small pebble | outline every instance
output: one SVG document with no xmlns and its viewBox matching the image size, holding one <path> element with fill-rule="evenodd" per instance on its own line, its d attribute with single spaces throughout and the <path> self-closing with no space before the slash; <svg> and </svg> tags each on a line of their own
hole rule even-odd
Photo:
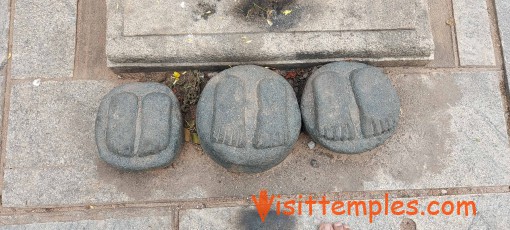
<svg viewBox="0 0 510 230">
<path fill-rule="evenodd" d="M 443 190 L 445 189 L 441 190 L 441 194 L 446 195 L 448 193 L 447 190 Z"/>
<path fill-rule="evenodd" d="M 314 168 L 319 168 L 319 164 L 317 160 L 313 159 L 310 161 L 310 165 Z"/>
<path fill-rule="evenodd" d="M 33 81 L 32 84 L 37 87 L 38 85 L 39 87 L 41 83 L 41 79 L 37 79 Z"/>
<path fill-rule="evenodd" d="M 310 149 L 314 149 L 316 145 L 315 142 L 311 141 L 308 143 L 309 150 Z"/>
</svg>

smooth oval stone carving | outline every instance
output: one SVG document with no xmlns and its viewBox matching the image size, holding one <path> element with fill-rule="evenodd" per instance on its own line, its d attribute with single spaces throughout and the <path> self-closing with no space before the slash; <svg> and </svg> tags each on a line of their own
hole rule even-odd
<svg viewBox="0 0 510 230">
<path fill-rule="evenodd" d="M 285 79 L 272 71 L 262 67 L 249 65 L 250 66 L 239 66 L 223 71 L 209 81 L 202 93 L 197 107 L 197 123 L 198 133 L 204 150 L 217 162 L 230 171 L 253 173 L 265 171 L 278 164 L 286 158 L 299 135 L 301 126 L 301 118 L 297 101 L 294 91 Z"/>
<path fill-rule="evenodd" d="M 156 83 L 133 83 L 116 87 L 102 99 L 96 119 L 96 141 L 101 159 L 114 166 L 126 170 L 143 170 L 165 166 L 172 162 L 179 151 L 183 142 L 183 132 L 182 120 L 177 99 L 171 90 L 164 85 Z"/>
<path fill-rule="evenodd" d="M 306 130 L 316 142 L 333 151 L 343 153 L 358 153 L 370 150 L 381 144 L 395 132 L 399 118 L 400 108 L 399 98 L 396 91 L 387 77 L 380 69 L 360 63 L 337 62 L 326 65 L 315 71 L 308 80 L 303 93 L 301 107 L 301 111 Z"/>
</svg>

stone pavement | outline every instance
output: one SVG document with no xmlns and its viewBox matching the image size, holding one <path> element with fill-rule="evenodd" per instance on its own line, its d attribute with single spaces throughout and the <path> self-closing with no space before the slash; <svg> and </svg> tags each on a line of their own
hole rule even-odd
<svg viewBox="0 0 510 230">
<path fill-rule="evenodd" d="M 423 67 L 396 66 L 384 68 L 401 98 L 401 118 L 395 134 L 383 145 L 369 152 L 353 156 L 336 154 L 318 145 L 311 150 L 308 146 L 311 138 L 303 132 L 287 159 L 269 171 L 252 175 L 230 173 L 212 161 L 197 144 L 186 143 L 176 161 L 171 167 L 144 172 L 130 173 L 117 170 L 100 160 L 94 138 L 94 121 L 101 98 L 115 86 L 132 81 L 121 78 L 106 67 L 105 40 L 106 3 L 102 1 L 50 0 L 39 3 L 23 0 L 0 0 L 0 60 L 7 60 L 0 74 L 2 111 L 0 185 L 2 191 L 0 213 L 0 229 L 255 229 L 260 228 L 315 229 L 323 221 L 346 221 L 355 229 L 404 229 L 402 222 L 408 222 L 417 229 L 510 229 L 510 148 L 508 130 L 508 94 L 506 67 L 510 59 L 509 6 L 506 1 L 428 0 L 435 46 L 435 60 Z M 418 199 L 421 211 L 430 200 L 447 201 L 472 200 L 476 202 L 478 215 L 465 217 L 456 216 L 402 215 L 378 216 L 371 225 L 366 216 L 303 215 L 280 219 L 272 211 L 268 217 L 268 225 L 261 225 L 250 198 L 261 189 L 290 198 L 307 194 L 345 200 L 383 200 L 386 192 L 392 201 Z M 2 29 L 9 22 L 10 28 Z M 10 8 L 10 16 L 4 12 Z"/>
</svg>

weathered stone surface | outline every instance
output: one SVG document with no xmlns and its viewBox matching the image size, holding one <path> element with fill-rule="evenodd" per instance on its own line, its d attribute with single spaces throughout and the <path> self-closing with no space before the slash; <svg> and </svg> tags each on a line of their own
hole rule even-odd
<svg viewBox="0 0 510 230">
<path fill-rule="evenodd" d="M 8 49 L 8 33 L 10 14 L 9 0 L 0 0 L 0 70 L 1 72 L 3 68 L 7 61 L 8 53 L 7 55 Z"/>
<path fill-rule="evenodd" d="M 436 0 L 430 0 L 428 1 L 430 16 L 430 22 L 435 45 L 434 60 L 427 64 L 427 67 L 438 68 L 440 67 L 445 68 L 452 68 L 456 66 L 457 52 L 456 44 L 454 44 L 456 34 L 451 32 L 455 26 L 452 18 L 453 12 L 452 1 Z"/>
<path fill-rule="evenodd" d="M 2 72 L 0 72 L 0 121 L 3 121 L 4 102 L 5 92 L 5 77 L 4 77 Z M 2 128 L 3 125 L 0 124 L 0 128 Z"/>
<path fill-rule="evenodd" d="M 492 66 L 496 64 L 495 59 L 495 53 L 491 33 L 489 15 L 487 9 L 486 1 L 470 0 L 453 0 L 454 13 L 457 37 L 458 48 L 460 63 L 463 66 Z"/>
<path fill-rule="evenodd" d="M 183 127 L 179 104 L 174 94 L 167 86 L 157 83 L 132 83 L 115 88 L 103 98 L 96 119 L 96 141 L 101 158 L 113 166 L 127 170 L 145 170 L 165 166 L 171 163 L 180 151 L 183 140 Z"/>
<path fill-rule="evenodd" d="M 157 208 L 147 209 L 137 208 L 118 209 L 79 211 L 67 211 L 64 213 L 55 212 L 43 213 L 35 213 L 16 215 L 0 216 L 1 229 L 21 229 L 32 230 L 71 229 L 85 229 L 83 230 L 105 229 L 173 229 L 173 212 L 168 208 Z"/>
<path fill-rule="evenodd" d="M 20 0 L 15 3 L 14 27 L 12 59 L 12 78 L 44 78 L 71 77 L 73 73 L 76 24 L 77 0 L 58 0 L 40 1 L 36 2 L 29 0 Z"/>
<path fill-rule="evenodd" d="M 387 64 L 407 63 L 412 64 L 424 64 L 432 59 L 434 47 L 430 30 L 426 0 L 384 0 L 376 3 L 367 0 L 353 1 L 339 1 L 323 0 L 311 2 L 304 0 L 282 1 L 273 4 L 268 0 L 259 0 L 255 2 L 250 0 L 235 1 L 195 0 L 185 2 L 178 0 L 161 0 L 156 4 L 149 0 L 108 0 L 108 22 L 107 55 L 109 67 L 121 69 L 138 68 L 191 67 L 212 67 L 245 64 L 274 65 L 294 65 L 305 63 L 330 62 L 334 60 L 352 59 Z"/>
<path fill-rule="evenodd" d="M 500 71 L 478 72 L 453 72 L 422 74 L 389 75 L 400 97 L 402 111 L 397 131 L 384 145 L 366 153 L 351 155 L 334 153 L 318 145 L 312 151 L 308 146 L 310 138 L 302 133 L 291 153 L 282 163 L 265 172 L 257 174 L 245 174 L 229 173 L 194 144 L 185 144 L 181 155 L 174 162 L 172 167 L 135 173 L 118 170 L 100 159 L 94 137 L 94 123 L 101 98 L 113 88 L 112 83 L 101 81 L 83 81 L 63 82 L 43 81 L 39 87 L 34 87 L 31 82 L 14 81 L 11 91 L 5 148 L 2 207 L 42 207 L 97 204 L 155 202 L 218 197 L 244 197 L 257 194 L 262 187 L 273 193 L 287 194 L 379 190 L 417 189 L 482 186 L 508 186 L 510 182 L 510 152 L 503 101 L 500 88 L 503 83 Z"/>
<path fill-rule="evenodd" d="M 296 97 L 292 88 L 285 79 L 274 72 L 262 67 L 249 65 L 233 67 L 222 72 L 209 81 L 202 93 L 197 110 L 197 127 L 203 148 L 217 162 L 229 170 L 236 172 L 259 172 L 267 170 L 283 161 L 298 138 L 301 125 L 301 118 Z"/>
<path fill-rule="evenodd" d="M 496 5 L 497 15 L 499 29 L 503 52 L 505 69 L 507 78 L 510 77 L 510 2 L 503 0 L 495 0 Z M 508 85 L 508 80 L 507 83 Z"/>
<path fill-rule="evenodd" d="M 399 119 L 400 105 L 398 96 L 389 79 L 380 69 L 359 63 L 337 62 L 326 65 L 315 71 L 307 81 L 301 102 L 301 112 L 306 129 L 312 138 L 330 150 L 341 153 L 358 153 L 367 151 L 376 147 L 381 144 L 395 132 Z"/>
<path fill-rule="evenodd" d="M 383 211 L 373 219 L 373 223 L 369 223 L 369 216 L 360 211 L 361 216 L 356 216 L 353 207 L 352 215 L 334 215 L 331 211 L 331 204 L 327 205 L 327 215 L 322 215 L 322 205 L 316 203 L 313 207 L 311 216 L 308 215 L 308 205 L 303 204 L 303 215 L 277 216 L 275 211 L 269 213 L 265 223 L 261 223 L 259 215 L 254 207 L 237 207 L 194 209 L 181 211 L 179 217 L 179 229 L 199 229 L 205 225 L 209 230 L 222 229 L 285 229 L 306 230 L 317 229 L 321 223 L 345 222 L 353 229 L 389 229 L 402 230 L 401 225 L 404 221 L 416 225 L 413 229 L 508 229 L 510 221 L 510 193 L 498 194 L 466 195 L 433 197 L 403 198 L 391 198 L 388 202 L 398 201 L 409 202 L 417 199 L 419 214 L 411 216 L 405 215 L 384 215 Z M 440 214 L 435 216 L 427 213 L 427 205 L 432 201 L 438 201 L 440 205 L 447 201 L 452 201 L 456 209 L 458 201 L 474 201 L 476 205 L 476 215 L 472 215 L 474 209 L 468 208 L 469 215 L 464 217 L 465 209 L 461 208 L 461 216 L 456 215 L 457 208 L 451 216 Z M 369 210 L 368 201 L 365 201 L 367 210 Z M 432 206 L 432 211 L 437 210 L 437 206 Z M 380 198 L 379 203 L 384 204 L 384 200 Z M 338 199 L 338 201 L 349 202 L 346 200 Z M 403 210 L 413 211 L 403 207 Z M 373 206 L 374 211 L 378 208 Z M 423 210 L 424 215 L 420 215 Z"/>
</svg>

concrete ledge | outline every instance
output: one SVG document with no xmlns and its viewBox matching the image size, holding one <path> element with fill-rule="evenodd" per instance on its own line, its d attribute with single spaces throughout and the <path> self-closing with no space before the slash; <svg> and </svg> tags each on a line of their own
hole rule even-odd
<svg viewBox="0 0 510 230">
<path fill-rule="evenodd" d="M 400 12 L 395 12 L 395 18 L 384 17 L 380 19 L 389 24 L 370 22 L 365 18 L 378 17 L 380 9 L 375 6 L 360 13 L 359 18 L 352 19 L 342 14 L 323 19 L 312 12 L 321 10 L 310 8 L 310 13 L 305 2 L 296 0 L 304 5 L 300 9 L 306 12 L 300 18 L 319 17 L 315 22 L 299 22 L 295 28 L 277 30 L 240 22 L 230 22 L 244 28 L 231 32 L 231 27 L 221 27 L 217 33 L 201 33 L 195 34 L 178 31 L 173 32 L 163 26 L 154 32 L 148 31 L 142 26 L 138 26 L 141 32 L 135 33 L 131 25 L 126 36 L 125 20 L 133 24 L 133 13 L 128 12 L 130 18 L 126 19 L 126 7 L 133 8 L 127 0 L 107 0 L 108 13 L 107 52 L 108 66 L 120 72 L 138 70 L 152 70 L 190 68 L 211 69 L 243 64 L 252 64 L 279 67 L 289 67 L 309 63 L 321 63 L 350 60 L 364 62 L 380 66 L 424 65 L 433 59 L 434 44 L 432 38 L 426 2 L 422 0 L 416 0 L 413 16 L 401 16 Z M 340 26 L 334 30 L 326 30 L 322 24 L 339 21 L 354 20 L 353 25 Z M 173 4 L 175 0 L 165 0 L 160 4 Z M 360 1 L 350 4 L 365 8 Z M 229 18 L 228 14 L 223 15 L 218 11 L 217 16 Z M 405 12 L 404 6 L 394 10 Z M 178 22 L 169 22 L 173 25 L 184 19 L 174 19 Z M 327 4 L 318 2 L 318 8 Z M 182 10 L 177 4 L 176 12 Z M 405 19 L 407 23 L 397 22 Z M 236 4 L 223 2 L 218 4 Z M 414 2 L 405 4 L 413 6 Z M 161 16 L 155 12 L 154 17 Z M 371 15 L 368 11 L 374 11 Z M 145 20 L 140 16 L 140 20 Z"/>
</svg>

